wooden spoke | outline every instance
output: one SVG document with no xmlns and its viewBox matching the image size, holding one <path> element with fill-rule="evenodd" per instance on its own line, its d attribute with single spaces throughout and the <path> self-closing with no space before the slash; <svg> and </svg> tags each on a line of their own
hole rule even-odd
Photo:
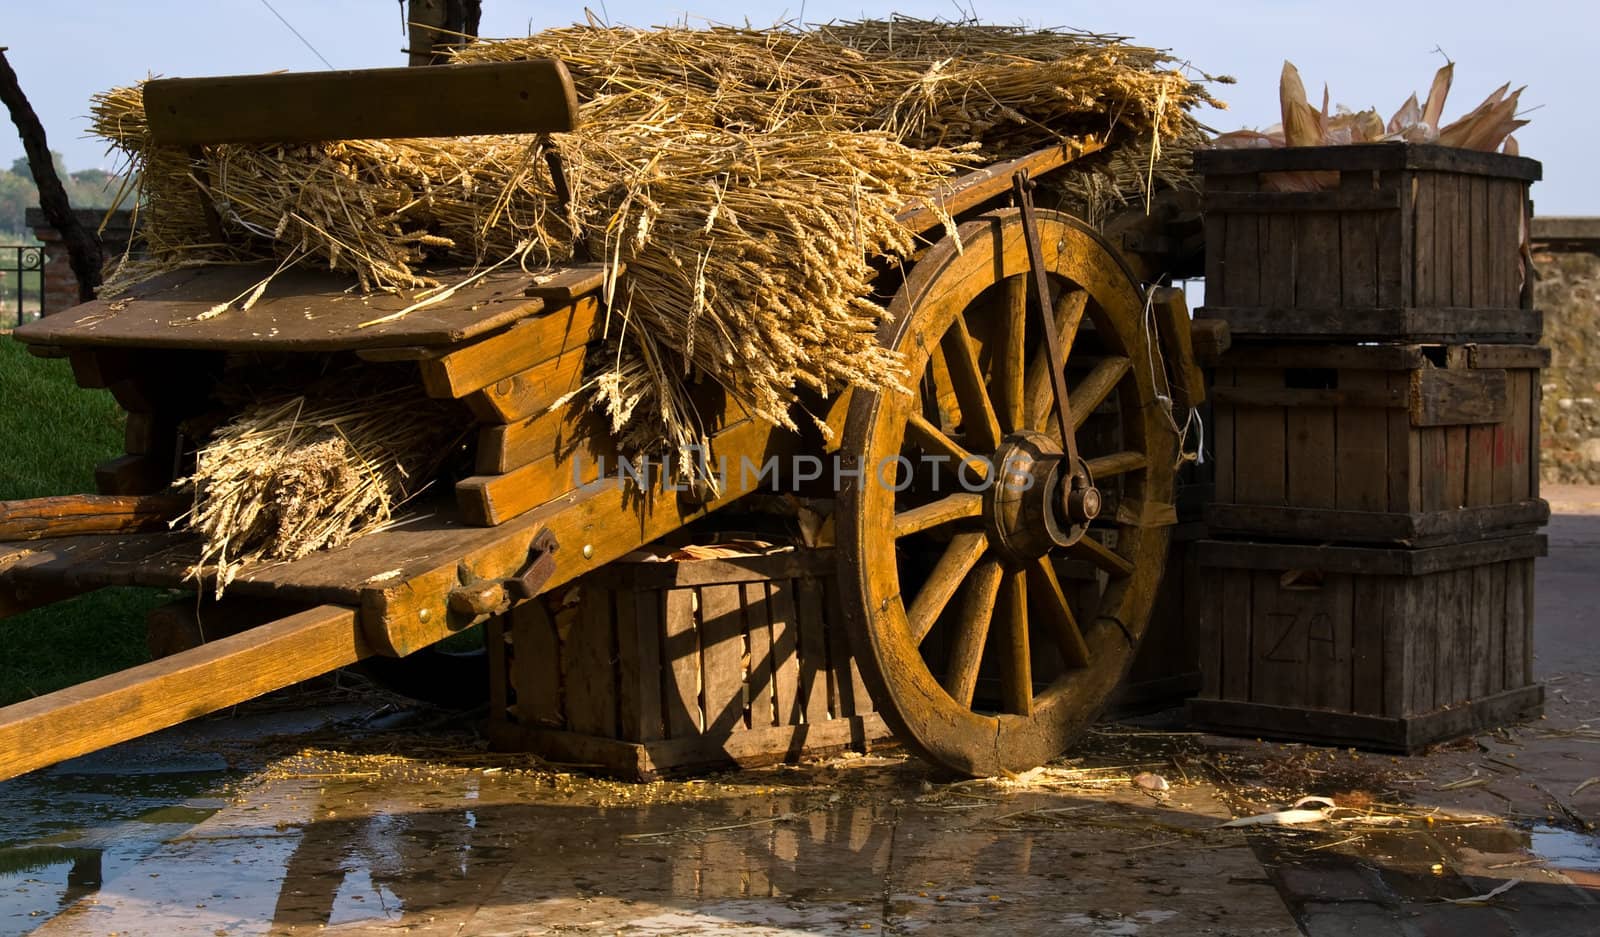
<svg viewBox="0 0 1600 937">
<path fill-rule="evenodd" d="M 987 536 L 981 532 L 964 532 L 954 536 L 906 614 L 914 639 L 919 644 L 928 634 L 963 581 L 987 549 Z"/>
<path fill-rule="evenodd" d="M 1004 570 L 999 561 L 987 560 L 978 566 L 965 588 L 958 627 L 950 654 L 949 665 L 941 683 L 953 698 L 964 707 L 970 707 L 978 678 L 983 653 Z"/>
<path fill-rule="evenodd" d="M 907 435 L 914 442 L 933 454 L 949 457 L 951 471 L 956 471 L 962 463 L 967 463 L 967 470 L 980 480 L 987 480 L 989 467 L 987 460 L 974 458 L 973 454 L 957 443 L 921 414 L 913 413 L 907 421 Z"/>
<path fill-rule="evenodd" d="M 1089 651 L 1049 557 L 1040 556 L 1028 571 L 1030 597 L 1034 602 L 1034 607 L 1049 627 L 1067 665 L 1071 667 L 1086 667 L 1089 662 Z"/>
<path fill-rule="evenodd" d="M 1032 682 L 1028 627 L 1027 601 L 1028 595 L 1025 574 L 1020 570 L 1006 572 L 1003 584 L 1003 643 L 1000 648 L 1001 672 L 1001 699 L 1003 711 L 1027 717 L 1032 714 Z"/>
<path fill-rule="evenodd" d="M 1107 455 L 1090 458 L 1085 460 L 1092 477 L 1098 481 L 1103 478 L 1147 468 L 1149 464 L 1147 457 L 1142 453 L 1131 451 L 1122 451 Z"/>
<path fill-rule="evenodd" d="M 982 495 L 974 493 L 956 493 L 943 498 L 896 514 L 894 524 L 894 536 L 898 538 L 921 532 L 953 521 L 981 516 L 983 507 Z"/>
<path fill-rule="evenodd" d="M 1043 432 L 1047 430 L 1054 408 L 1054 394 L 1048 366 L 1048 359 L 1041 343 L 1029 362 L 1027 376 L 1026 403 L 1027 426 L 1036 431 Z M 1057 332 L 1066 352 L 1070 350 L 1087 304 L 1088 293 L 1081 289 L 1071 288 L 1059 295 L 1054 304 Z"/>
<path fill-rule="evenodd" d="M 1067 554 L 1074 558 L 1086 561 L 1116 577 L 1126 577 L 1134 571 L 1134 564 L 1092 537 L 1086 535 L 1066 549 Z"/>
<path fill-rule="evenodd" d="M 999 411 L 1000 422 L 1004 431 L 1011 432 L 1024 428 L 1025 369 L 1027 358 L 1025 345 L 1027 297 L 1027 278 L 1018 274 L 1004 281 L 1004 317 L 1003 342 L 999 350 L 997 370 L 1001 404 Z"/>
<path fill-rule="evenodd" d="M 988 453 L 998 448 L 1001 434 L 997 416 L 988 394 L 976 356 L 973 341 L 963 318 L 959 314 L 941 340 L 941 345 L 961 412 L 964 431 L 971 444 L 981 452 Z"/>
<path fill-rule="evenodd" d="M 1068 391 L 1072 412 L 1072 426 L 1076 429 L 1081 428 L 1093 411 L 1104 402 L 1131 367 L 1130 359 L 1125 356 L 1111 356 L 1098 362 L 1079 384 Z"/>
</svg>

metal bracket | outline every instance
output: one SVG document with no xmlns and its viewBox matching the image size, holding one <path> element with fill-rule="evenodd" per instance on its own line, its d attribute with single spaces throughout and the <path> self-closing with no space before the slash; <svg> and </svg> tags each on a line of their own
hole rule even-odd
<svg viewBox="0 0 1600 937">
<path fill-rule="evenodd" d="M 555 553 L 559 547 L 552 533 L 548 529 L 539 531 L 530 544 L 526 562 L 520 571 L 504 579 L 479 579 L 464 562 L 458 566 L 459 585 L 448 594 L 447 603 L 452 612 L 471 619 L 472 625 L 490 616 L 503 613 L 519 602 L 533 598 L 555 571 Z"/>
</svg>

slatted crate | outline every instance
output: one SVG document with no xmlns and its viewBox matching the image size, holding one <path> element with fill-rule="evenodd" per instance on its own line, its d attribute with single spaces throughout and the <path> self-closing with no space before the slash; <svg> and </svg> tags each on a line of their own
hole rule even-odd
<svg viewBox="0 0 1600 937">
<path fill-rule="evenodd" d="M 1221 359 L 1214 376 L 1212 429 L 1216 468 L 1215 501 L 1205 513 L 1214 535 L 1423 546 L 1531 531 L 1548 520 L 1548 507 L 1539 497 L 1540 368 L 1549 362 L 1548 350 L 1532 346 L 1482 345 L 1440 346 L 1392 345 L 1233 346 Z"/>
<path fill-rule="evenodd" d="M 491 738 L 501 747 L 533 751 L 554 761 L 587 765 L 630 779 L 729 765 L 751 766 L 852 748 L 863 750 L 890 734 L 873 706 L 851 654 L 840 616 L 832 550 L 798 550 L 762 556 L 667 562 L 617 562 L 584 578 L 554 603 L 525 602 L 490 646 L 504 661 L 490 664 L 498 686 L 491 704 Z"/>
<path fill-rule="evenodd" d="M 1206 304 L 1196 318 L 1228 321 L 1235 340 L 1255 337 L 1393 341 L 1537 341 L 1542 328 L 1521 254 L 1530 183 L 1542 177 L 1540 164 L 1530 159 L 1430 145 L 1385 143 L 1347 146 L 1201 151 L 1194 164 L 1205 180 Z M 1320 177 L 1332 186 L 1318 191 L 1269 191 L 1275 178 L 1287 173 Z"/>
<path fill-rule="evenodd" d="M 1201 612 L 1203 690 L 1190 705 L 1191 721 L 1199 727 L 1231 733 L 1409 752 L 1486 728 L 1535 717 L 1542 709 L 1543 688 L 1532 679 L 1534 558 L 1546 554 L 1546 538 L 1538 534 L 1423 549 L 1393 549 L 1203 541 L 1198 552 L 1204 585 Z"/>
</svg>

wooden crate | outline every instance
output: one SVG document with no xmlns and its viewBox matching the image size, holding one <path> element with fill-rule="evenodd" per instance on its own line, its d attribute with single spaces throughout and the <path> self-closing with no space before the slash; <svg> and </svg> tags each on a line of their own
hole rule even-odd
<svg viewBox="0 0 1600 937">
<path fill-rule="evenodd" d="M 1206 305 L 1196 316 L 1227 321 L 1236 340 L 1254 337 L 1366 340 L 1534 342 L 1539 338 L 1542 317 L 1532 307 L 1531 279 L 1524 277 L 1520 253 L 1531 182 L 1541 178 L 1541 164 L 1530 159 L 1430 145 L 1388 143 L 1351 146 L 1201 151 L 1194 162 L 1205 181 Z M 1336 180 L 1331 189 L 1306 192 L 1262 191 L 1265 175 L 1284 173 L 1322 173 Z"/>
<path fill-rule="evenodd" d="M 1110 710 L 1114 716 L 1161 710 L 1177 706 L 1195 695 L 1201 687 L 1199 631 L 1197 625 L 1201 581 L 1195 545 L 1207 535 L 1203 523 L 1190 520 L 1172 528 L 1167 564 L 1142 642 L 1128 672 L 1112 699 Z M 1180 498 L 1179 508 L 1182 519 L 1183 502 Z"/>
<path fill-rule="evenodd" d="M 533 751 L 556 762 L 587 765 L 624 778 L 643 779 L 667 773 L 734 765 L 751 766 L 852 748 L 863 749 L 890 734 L 873 707 L 851 654 L 840 616 L 832 550 L 801 550 L 756 557 L 674 562 L 614 563 L 582 579 L 563 598 L 520 605 L 491 647 L 506 659 L 491 666 L 501 685 L 491 703 L 491 737 L 498 746 Z"/>
<path fill-rule="evenodd" d="M 1411 752 L 1434 743 L 1537 715 L 1542 708 L 1543 690 L 1533 679 L 1534 558 L 1546 554 L 1545 536 L 1536 534 L 1424 549 L 1394 549 L 1203 541 L 1198 548 L 1204 583 L 1200 622 L 1204 687 L 1189 711 L 1196 726 L 1222 732 Z"/>
<path fill-rule="evenodd" d="M 1214 535 L 1427 546 L 1534 530 L 1548 519 L 1548 507 L 1539 497 L 1540 368 L 1549 362 L 1549 350 L 1531 346 L 1484 345 L 1439 345 L 1233 346 L 1215 370 L 1211 427 L 1216 468 L 1216 498 L 1205 514 Z"/>
</svg>

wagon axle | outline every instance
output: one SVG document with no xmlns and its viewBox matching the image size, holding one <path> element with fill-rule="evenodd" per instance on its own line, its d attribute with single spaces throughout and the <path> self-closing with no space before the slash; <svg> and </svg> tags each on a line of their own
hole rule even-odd
<svg viewBox="0 0 1600 937">
<path fill-rule="evenodd" d="M 1006 436 L 993 460 L 1000 473 L 985 494 L 984 517 L 991 541 L 1015 565 L 1021 565 L 1047 554 L 1051 549 L 1068 547 L 1082 539 L 1101 508 L 1102 498 L 1081 460 L 1076 473 L 1067 470 L 1067 458 L 1053 438 L 1041 432 L 1023 431 Z"/>
</svg>

